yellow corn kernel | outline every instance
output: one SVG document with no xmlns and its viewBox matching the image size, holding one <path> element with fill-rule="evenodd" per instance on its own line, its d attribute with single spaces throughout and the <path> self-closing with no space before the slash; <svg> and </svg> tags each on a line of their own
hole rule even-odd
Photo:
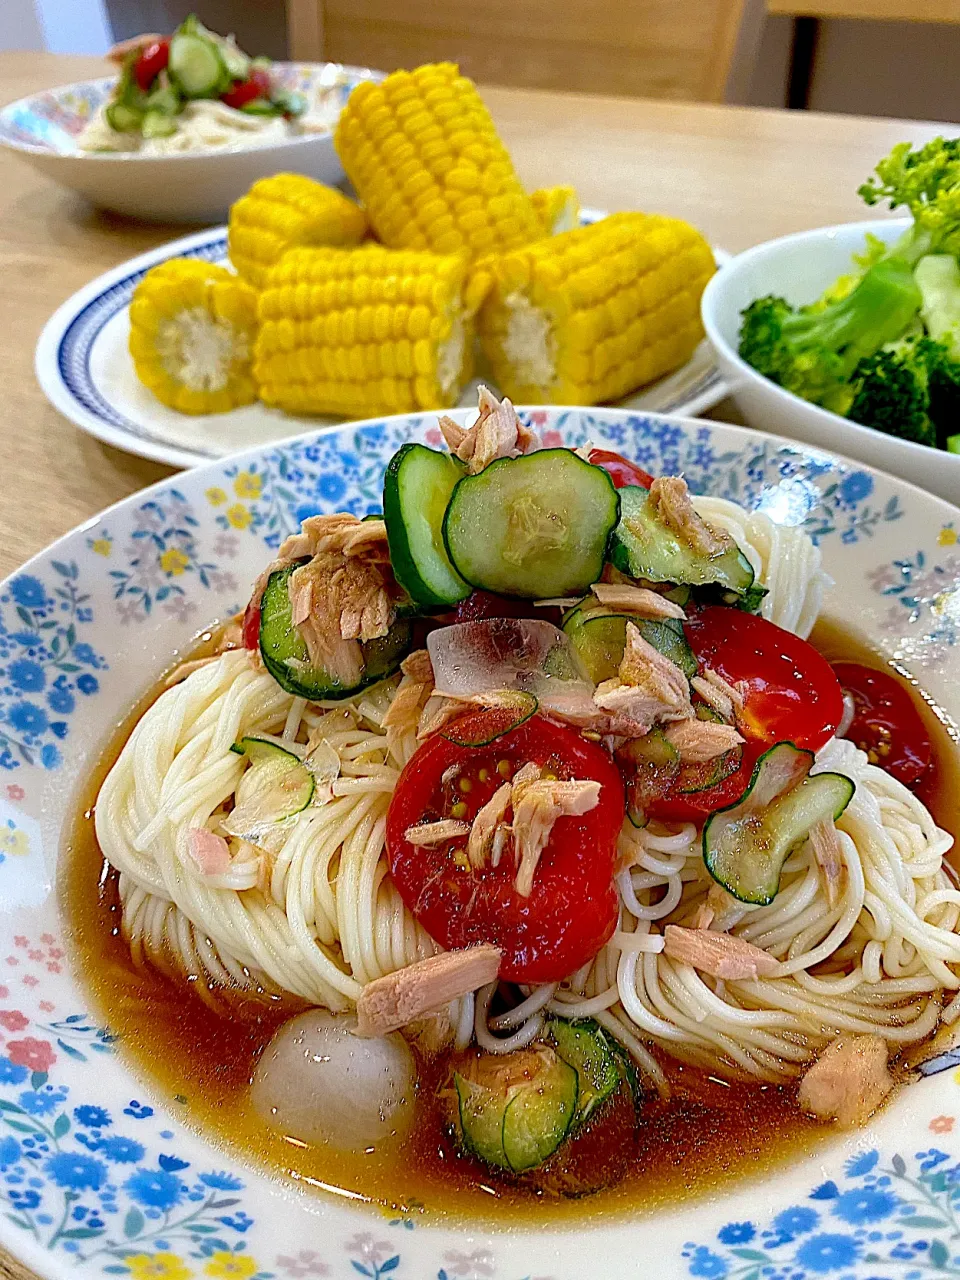
<svg viewBox="0 0 960 1280">
<path fill-rule="evenodd" d="M 267 270 L 278 262 L 287 249 L 299 246 L 347 246 L 359 244 L 368 230 L 366 217 L 358 205 L 339 191 L 299 174 L 281 173 L 256 181 L 246 194 L 230 208 L 228 242 L 230 259 L 241 277 L 258 289 L 262 286 Z"/>
<path fill-rule="evenodd" d="M 448 256 L 371 245 L 360 248 L 296 248 L 288 251 L 281 262 L 267 272 L 259 298 L 260 329 L 253 364 L 264 402 L 295 413 L 332 413 L 355 417 L 449 406 L 457 401 L 461 385 L 470 377 L 475 304 L 468 310 L 464 299 L 477 297 L 477 285 L 468 281 L 469 261 L 465 253 Z"/>
<path fill-rule="evenodd" d="M 579 216 L 579 203 L 575 189 L 569 185 L 538 189 L 532 192 L 530 197 L 544 232 L 548 235 L 560 234 L 577 228 Z"/>
<path fill-rule="evenodd" d="M 516 402 L 591 405 L 618 398 L 688 361 L 703 334 L 699 312 L 700 296 L 716 266 L 709 245 L 693 227 L 679 220 L 640 213 L 620 213 L 586 226 L 532 243 L 504 255 L 487 257 L 473 272 L 489 275 L 488 290 L 478 318 L 478 334 L 495 383 Z"/>
<path fill-rule="evenodd" d="M 129 348 L 138 377 L 164 405 L 189 414 L 221 413 L 256 400 L 258 392 L 251 372 L 253 347 L 258 325 L 256 292 L 226 268 L 196 259 L 172 259 L 149 270 L 137 286 L 131 303 Z"/>
<path fill-rule="evenodd" d="M 472 259 L 489 252 L 503 252 L 543 237 L 545 232 L 534 202 L 524 191 L 475 86 L 451 63 L 421 65 L 414 73 L 396 72 L 377 85 L 365 83 L 361 94 L 355 89 L 343 110 L 335 136 L 335 147 L 379 239 L 389 247 L 424 247 L 441 254 L 465 251 Z M 481 204 L 472 202 L 476 196 L 490 215 L 479 221 L 474 215 Z"/>
</svg>

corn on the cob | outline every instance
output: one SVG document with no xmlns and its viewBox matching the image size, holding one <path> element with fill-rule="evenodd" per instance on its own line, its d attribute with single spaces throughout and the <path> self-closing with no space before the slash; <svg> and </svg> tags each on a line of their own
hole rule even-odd
<svg viewBox="0 0 960 1280">
<path fill-rule="evenodd" d="M 300 246 L 349 246 L 359 244 L 368 229 L 366 217 L 357 204 L 335 189 L 298 174 L 280 173 L 257 181 L 230 209 L 228 239 L 230 259 L 241 277 L 258 289 L 262 286 L 267 270 L 290 248 Z"/>
<path fill-rule="evenodd" d="M 468 281 L 468 255 L 438 255 L 369 245 L 356 249 L 293 249 L 269 272 L 259 301 L 260 330 L 256 345 L 254 369 L 263 401 L 293 413 L 332 413 L 359 417 L 448 406 L 456 402 L 461 385 L 471 374 L 474 313 L 480 301 L 477 284 Z"/>
<path fill-rule="evenodd" d="M 579 204 L 575 188 L 567 186 L 558 186 L 534 190 L 531 194 L 531 199 L 543 229 L 547 235 L 556 235 L 576 228 L 578 224 Z"/>
<path fill-rule="evenodd" d="M 136 288 L 130 307 L 130 350 L 138 377 L 162 403 L 187 415 L 223 412 L 256 401 L 258 393 L 250 368 L 257 325 L 257 293 L 224 267 L 195 259 L 173 259 L 150 269 Z"/>
<path fill-rule="evenodd" d="M 495 252 L 502 252 L 540 238 L 543 233 L 534 205 L 520 184 L 510 158 L 473 83 L 460 75 L 456 65 L 442 62 L 392 74 L 381 83 L 363 82 L 353 90 L 341 115 L 335 137 L 336 148 L 380 241 L 391 247 L 430 250 L 437 253 L 468 252 L 473 259 Z"/>
<path fill-rule="evenodd" d="M 518 403 L 555 403 L 589 405 L 616 398 L 672 370 L 689 358 L 702 336 L 699 299 L 715 265 L 710 247 L 696 230 L 681 220 L 624 212 L 489 261 L 494 281 L 477 321 L 483 349 L 499 389 Z"/>
</svg>

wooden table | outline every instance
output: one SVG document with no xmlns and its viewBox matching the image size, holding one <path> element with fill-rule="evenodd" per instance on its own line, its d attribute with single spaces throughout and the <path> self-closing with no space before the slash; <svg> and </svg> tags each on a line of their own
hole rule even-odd
<svg viewBox="0 0 960 1280">
<path fill-rule="evenodd" d="M 924 141 L 938 133 L 938 126 L 892 121 L 495 89 L 485 95 L 527 186 L 573 183 L 585 204 L 608 209 L 639 208 L 664 211 L 696 222 L 713 242 L 735 251 L 779 234 L 863 216 L 855 190 L 877 159 L 899 140 Z M 47 404 L 33 376 L 33 351 L 42 325 L 57 306 L 96 275 L 145 250 L 182 234 L 183 228 L 141 225 L 93 210 L 79 198 L 40 177 L 8 151 L 0 153 L 0 271 L 4 304 L 0 313 L 0 470 L 4 486 L 0 516 L 0 577 L 88 516 L 169 473 L 165 467 L 118 452 L 84 435 Z M 33 53 L 0 54 L 0 100 L 10 100 L 48 86 L 106 73 L 100 60 Z M 721 416 L 732 417 L 732 406 L 721 406 Z"/>
</svg>

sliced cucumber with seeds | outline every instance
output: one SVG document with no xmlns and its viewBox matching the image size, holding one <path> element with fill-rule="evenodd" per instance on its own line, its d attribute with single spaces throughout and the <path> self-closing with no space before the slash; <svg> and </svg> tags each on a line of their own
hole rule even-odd
<svg viewBox="0 0 960 1280">
<path fill-rule="evenodd" d="M 465 1149 L 488 1164 L 515 1173 L 524 1173 L 546 1161 L 562 1143 L 577 1116 L 578 1092 L 578 1072 L 549 1047 L 542 1045 L 501 1057 L 485 1054 L 476 1061 L 470 1078 L 458 1072 L 454 1075 L 459 1117 L 458 1134 Z"/>
<path fill-rule="evenodd" d="M 621 516 L 611 541 L 611 560 L 615 567 L 633 577 L 656 583 L 673 583 L 696 587 L 714 584 L 739 596 L 748 591 L 754 583 L 754 572 L 744 553 L 731 541 L 723 551 L 712 556 L 699 552 L 683 540 L 660 519 L 654 507 L 650 504 L 648 491 L 640 487 L 628 486 L 620 490 Z"/>
<path fill-rule="evenodd" d="M 819 820 L 838 819 L 854 795 L 855 783 L 844 775 L 830 772 L 808 775 L 815 756 L 787 742 L 777 744 L 758 759 L 745 795 L 734 805 L 711 814 L 703 830 L 702 843 L 705 864 L 712 877 L 739 901 L 766 906 L 776 898 L 783 864 Z"/>
<path fill-rule="evenodd" d="M 563 623 L 563 630 L 568 636 L 588 675 L 596 683 L 616 677 L 623 655 L 626 637 L 626 625 L 629 621 L 636 626 L 644 639 L 681 669 L 688 679 L 697 674 L 697 663 L 684 634 L 681 621 L 672 619 L 655 620 L 600 610 L 579 608 L 568 614 Z"/>
<path fill-rule="evenodd" d="M 219 49 L 216 44 L 205 36 L 180 29 L 171 39 L 169 52 L 168 75 L 187 98 L 215 98 L 229 86 L 231 78 Z"/>
<path fill-rule="evenodd" d="M 578 1099 L 576 1123 L 582 1122 L 617 1089 L 620 1079 L 616 1060 L 604 1033 L 593 1019 L 585 1019 L 572 1022 L 554 1017 L 549 1021 L 547 1029 L 560 1057 L 578 1073 Z"/>
<path fill-rule="evenodd" d="M 454 488 L 442 525 L 448 555 L 462 578 L 476 587 L 503 595 L 542 599 L 584 592 L 600 576 L 610 534 L 618 522 L 619 496 L 608 474 L 566 449 L 550 449 L 517 458 L 496 460 L 476 475 L 465 476 Z"/>
<path fill-rule="evenodd" d="M 224 827 L 230 834 L 254 838 L 258 833 L 303 811 L 312 801 L 315 791 L 315 778 L 299 756 L 272 741 L 248 735 L 232 745 L 231 750 L 247 757 L 249 764 L 236 788 L 234 808 L 224 821 Z"/>
<path fill-rule="evenodd" d="M 451 563 L 443 538 L 443 521 L 453 490 L 466 473 L 463 465 L 451 455 L 430 449 L 423 445 L 407 443 L 391 459 L 384 478 L 383 504 L 391 563 L 397 580 L 414 600 L 428 607 L 438 607 L 455 603 L 470 594 L 471 589 Z"/>
<path fill-rule="evenodd" d="M 148 110 L 143 117 L 141 124 L 141 131 L 144 138 L 157 138 L 170 136 L 177 131 L 178 125 L 176 118 L 166 113 L 155 110 Z"/>
<path fill-rule="evenodd" d="M 647 821 L 646 811 L 653 802 L 664 797 L 674 784 L 682 768 L 678 751 L 659 728 L 655 728 L 642 737 L 629 740 L 617 751 L 616 758 L 624 776 L 628 818 L 635 827 L 644 827 Z"/>
<path fill-rule="evenodd" d="M 531 718 L 538 709 L 538 699 L 531 694 L 518 690 L 507 690 L 483 696 L 481 705 L 465 712 L 440 730 L 440 735 L 456 745 L 475 748 L 487 745 L 517 728 Z"/>
<path fill-rule="evenodd" d="M 260 652 L 267 669 L 285 691 L 312 701 L 343 699 L 394 673 L 410 649 L 411 627 L 407 619 L 397 619 L 386 636 L 361 643 L 363 666 L 359 680 L 348 687 L 322 666 L 311 665 L 306 644 L 300 632 L 292 623 L 288 584 L 290 576 L 298 566 L 294 565 L 271 574 L 263 595 L 259 635 Z"/>
</svg>

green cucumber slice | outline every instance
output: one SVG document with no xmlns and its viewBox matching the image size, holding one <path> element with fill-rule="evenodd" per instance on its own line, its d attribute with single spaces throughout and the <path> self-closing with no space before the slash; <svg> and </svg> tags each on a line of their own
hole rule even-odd
<svg viewBox="0 0 960 1280">
<path fill-rule="evenodd" d="M 577 1114 L 578 1072 L 546 1045 L 539 1046 L 500 1057 L 487 1054 L 474 1061 L 470 1078 L 456 1071 L 454 1079 L 459 1115 L 458 1135 L 464 1148 L 488 1164 L 515 1173 L 523 1173 L 545 1162 L 567 1136 Z"/>
<path fill-rule="evenodd" d="M 288 585 L 289 577 L 297 566 L 293 565 L 270 575 L 262 599 L 259 638 L 260 652 L 267 669 L 285 691 L 312 701 L 343 699 L 394 673 L 409 650 L 411 641 L 411 625 L 407 619 L 397 619 L 386 636 L 362 643 L 363 671 L 360 679 L 354 686 L 346 687 L 323 667 L 310 667 L 306 644 L 298 630 L 292 625 Z"/>
<path fill-rule="evenodd" d="M 665 796 L 674 784 L 682 768 L 678 751 L 659 728 L 655 728 L 641 738 L 628 740 L 616 753 L 616 759 L 624 776 L 628 818 L 634 826 L 640 828 L 646 825 L 646 810 L 652 802 Z"/>
<path fill-rule="evenodd" d="M 205 98 L 218 97 L 230 84 L 231 78 L 219 49 L 213 41 L 205 36 L 181 28 L 171 39 L 169 52 L 168 73 L 171 79 L 187 98 Z"/>
<path fill-rule="evenodd" d="M 581 607 L 566 615 L 562 629 L 569 636 L 574 649 L 590 678 L 596 683 L 616 677 L 625 647 L 627 621 L 635 624 L 645 640 L 677 665 L 689 679 L 697 674 L 698 665 L 684 634 L 681 620 L 672 619 L 656 620 L 639 618 L 633 615 L 585 609 Z"/>
<path fill-rule="evenodd" d="M 141 130 L 143 138 L 157 138 L 170 136 L 177 132 L 178 124 L 174 117 L 161 111 L 151 109 L 144 114 L 141 124 Z"/>
<path fill-rule="evenodd" d="M 741 597 L 754 584 L 754 574 L 751 565 L 741 550 L 733 543 L 717 556 L 705 556 L 689 546 L 661 521 L 649 503 L 649 491 L 639 486 L 628 486 L 620 489 L 621 517 L 611 539 L 611 560 L 615 567 L 635 578 L 657 583 L 668 582 L 696 587 L 715 584 Z"/>
<path fill-rule="evenodd" d="M 118 132 L 134 132 L 139 130 L 143 119 L 142 112 L 120 101 L 116 101 L 109 104 L 105 110 L 105 118 L 110 128 Z"/>
<path fill-rule="evenodd" d="M 383 503 L 390 558 L 396 579 L 414 600 L 432 608 L 453 604 L 469 595 L 471 589 L 451 563 L 443 538 L 443 520 L 454 488 L 464 475 L 464 466 L 450 455 L 430 449 L 423 445 L 407 443 L 392 457 L 384 478 Z"/>
<path fill-rule="evenodd" d="M 262 117 L 276 117 L 283 114 L 283 109 L 268 99 L 262 98 L 257 98 L 242 105 L 239 110 L 245 114 Z"/>
<path fill-rule="evenodd" d="M 784 741 L 769 749 L 756 763 L 748 789 L 737 803 L 712 814 L 703 828 L 702 842 L 704 862 L 712 877 L 740 902 L 769 906 L 778 893 L 781 869 L 792 851 L 805 839 L 817 821 L 840 816 L 854 795 L 855 783 L 845 775 L 829 772 L 808 776 L 815 756 Z"/>
<path fill-rule="evenodd" d="M 443 522 L 443 535 L 449 557 L 462 578 L 476 587 L 504 595 L 543 599 L 581 593 L 600 577 L 609 537 L 619 518 L 619 496 L 607 472 L 586 462 L 570 450 L 557 448 L 514 458 L 497 459 L 478 474 L 464 476 L 454 488 Z"/>
<path fill-rule="evenodd" d="M 604 1033 L 594 1020 L 586 1019 L 573 1022 L 553 1017 L 549 1022 L 547 1029 L 560 1057 L 578 1073 L 578 1101 L 576 1123 L 582 1122 L 615 1091 L 621 1081 L 615 1058 Z"/>
<path fill-rule="evenodd" d="M 457 745 L 467 747 L 482 747 L 511 732 L 532 717 L 538 709 L 538 699 L 531 694 L 518 690 L 489 694 L 489 702 L 473 710 L 469 710 L 440 730 L 441 736 Z"/>
<path fill-rule="evenodd" d="M 279 746 L 276 742 L 248 735 L 232 745 L 232 750 L 247 757 L 249 764 L 236 787 L 234 808 L 222 824 L 229 833 L 253 840 L 266 829 L 303 811 L 312 802 L 315 791 L 315 778 L 298 755 Z"/>
</svg>

